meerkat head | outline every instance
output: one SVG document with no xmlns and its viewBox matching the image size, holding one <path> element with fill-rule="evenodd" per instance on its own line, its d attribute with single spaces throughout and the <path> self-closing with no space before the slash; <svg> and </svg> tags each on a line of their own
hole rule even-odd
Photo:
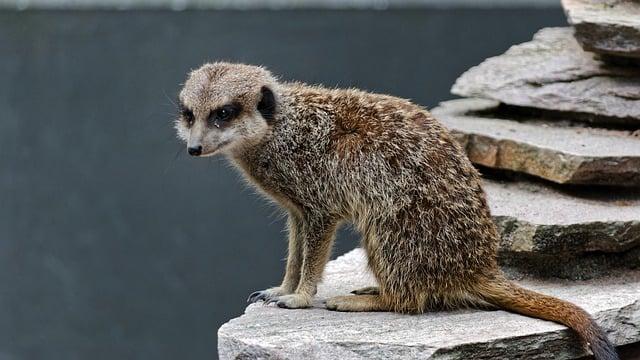
<svg viewBox="0 0 640 360">
<path fill-rule="evenodd" d="M 276 112 L 277 93 L 275 89 L 277 82 L 270 72 L 261 67 L 219 62 L 205 65 L 189 74 L 187 81 L 179 94 L 179 116 L 176 122 L 178 137 L 187 143 L 188 153 L 194 156 L 209 156 L 259 141 L 267 132 Z"/>
</svg>

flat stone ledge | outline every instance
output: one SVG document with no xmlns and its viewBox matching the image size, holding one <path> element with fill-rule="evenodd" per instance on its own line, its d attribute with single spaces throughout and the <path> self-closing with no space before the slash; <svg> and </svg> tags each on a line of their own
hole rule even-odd
<svg viewBox="0 0 640 360">
<path fill-rule="evenodd" d="M 436 118 L 449 128 L 466 150 L 468 156 L 472 162 L 483 166 L 526 173 L 558 183 L 636 186 L 640 186 L 640 136 L 633 136 L 630 131 L 618 131 L 577 126 L 555 126 L 560 123 L 557 119 L 551 121 L 547 120 L 514 121 L 491 117 L 491 112 L 498 108 L 498 103 L 490 100 L 472 99 L 460 99 L 442 103 L 431 111 Z"/>
<path fill-rule="evenodd" d="M 501 235 L 500 258 L 502 264 L 518 271 L 546 277 L 550 276 L 575 279 L 585 279 L 605 275 L 615 269 L 640 267 L 640 191 L 616 191 L 606 188 L 599 189 L 585 188 L 562 190 L 527 181 L 514 182 L 485 180 L 484 186 L 492 213 Z"/>
<path fill-rule="evenodd" d="M 595 54 L 584 51 L 575 39 L 571 28 L 547 28 L 539 31 L 530 42 L 513 46 L 503 55 L 490 58 L 479 65 L 471 68 L 457 79 L 452 89 L 452 93 L 465 97 L 475 97 L 496 100 L 509 105 L 533 108 L 556 112 L 565 112 L 569 115 L 578 115 L 581 120 L 607 125 L 624 126 L 636 129 L 640 127 L 640 67 L 613 66 L 598 60 Z"/>
<path fill-rule="evenodd" d="M 218 331 L 218 347 L 220 359 L 416 359 L 572 359 L 586 355 L 574 334 L 561 325 L 502 311 L 465 310 L 446 312 L 435 312 L 418 315 L 404 315 L 392 313 L 344 313 L 327 311 L 321 301 L 332 296 L 345 295 L 355 288 L 374 285 L 375 281 L 367 269 L 363 250 L 356 249 L 329 263 L 325 271 L 324 281 L 320 284 L 313 308 L 298 310 L 281 309 L 272 305 L 252 304 L 246 309 L 245 314 L 224 324 Z M 519 281 L 523 286 L 574 302 L 587 310 L 608 333 L 614 344 L 619 345 L 640 342 L 640 272 L 629 271 L 615 277 L 578 282 L 555 280 L 544 281 L 529 279 Z"/>
<path fill-rule="evenodd" d="M 575 37 L 585 50 L 607 55 L 627 57 L 640 59 L 640 2 L 627 0 L 561 0 L 569 22 L 575 29 Z"/>
<path fill-rule="evenodd" d="M 640 189 L 624 191 L 617 191 L 607 188 L 598 189 L 591 187 L 584 187 L 572 189 L 545 186 L 537 182 L 525 181 L 500 181 L 484 179 L 484 188 L 487 193 L 489 205 L 494 217 L 511 217 L 527 223 L 541 225 L 570 226 L 578 224 L 595 223 L 627 223 L 631 225 L 640 225 Z M 616 241 L 611 243 L 596 242 L 590 245 L 591 249 L 601 251 L 614 251 L 631 244 L 625 242 Z M 629 240 L 640 241 L 640 237 L 635 236 Z"/>
</svg>

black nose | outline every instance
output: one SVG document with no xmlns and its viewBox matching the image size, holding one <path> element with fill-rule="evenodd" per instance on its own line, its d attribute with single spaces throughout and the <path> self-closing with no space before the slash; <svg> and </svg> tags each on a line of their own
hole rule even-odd
<svg viewBox="0 0 640 360">
<path fill-rule="evenodd" d="M 202 146 L 198 146 L 194 147 L 188 147 L 188 153 L 193 156 L 197 156 L 201 155 L 202 151 Z"/>
</svg>

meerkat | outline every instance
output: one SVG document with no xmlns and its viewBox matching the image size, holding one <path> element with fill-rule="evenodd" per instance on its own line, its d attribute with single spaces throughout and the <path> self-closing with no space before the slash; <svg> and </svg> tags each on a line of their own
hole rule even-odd
<svg viewBox="0 0 640 360">
<path fill-rule="evenodd" d="M 424 108 L 403 99 L 351 89 L 330 89 L 298 83 L 279 82 L 267 69 L 250 65 L 219 62 L 205 65 L 190 73 L 179 95 L 179 114 L 176 124 L 178 137 L 186 143 L 189 154 L 202 157 L 224 153 L 254 186 L 284 209 L 288 216 L 288 254 L 284 278 L 281 285 L 250 294 L 248 302 L 262 301 L 290 309 L 309 307 L 331 250 L 337 228 L 344 222 L 351 222 L 361 235 L 369 266 L 379 286 L 354 290 L 352 295 L 334 297 L 326 300 L 326 309 L 340 311 L 389 311 L 403 313 L 420 313 L 433 309 L 446 309 L 464 306 L 494 307 L 563 324 L 576 331 L 588 345 L 598 360 L 618 359 L 615 349 L 589 314 L 574 304 L 526 289 L 505 278 L 497 263 L 498 231 L 491 217 L 478 172 L 446 129 Z"/>
</svg>

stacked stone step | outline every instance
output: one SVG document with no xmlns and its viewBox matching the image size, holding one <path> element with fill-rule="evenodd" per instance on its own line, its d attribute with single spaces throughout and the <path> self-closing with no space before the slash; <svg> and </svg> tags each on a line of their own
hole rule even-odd
<svg viewBox="0 0 640 360">
<path fill-rule="evenodd" d="M 503 265 L 537 275 L 582 279 L 603 275 L 622 268 L 638 268 L 640 264 L 640 63 L 636 62 L 640 57 L 640 2 L 618 2 L 605 3 L 600 0 L 564 0 L 563 5 L 574 28 L 545 28 L 535 34 L 532 41 L 512 47 L 504 54 L 488 59 L 464 73 L 453 86 L 452 93 L 468 98 L 445 102 L 431 112 L 450 129 L 468 153 L 469 158 L 487 174 L 486 189 L 492 210 L 502 235 L 500 252 Z"/>
<path fill-rule="evenodd" d="M 626 60 L 637 63 L 640 58 L 640 3 L 636 0 L 563 0 L 562 3 L 569 21 L 575 29 L 575 36 L 577 40 L 585 50 L 597 53 L 614 62 L 622 62 Z"/>
<path fill-rule="evenodd" d="M 362 249 L 356 249 L 328 263 L 311 309 L 288 310 L 256 303 L 248 306 L 243 315 L 224 324 L 218 331 L 219 359 L 341 359 L 356 360 L 379 359 L 428 359 L 437 360 L 502 359 L 585 359 L 586 352 L 572 332 L 560 325 L 503 311 L 467 310 L 439 312 L 435 311 L 416 316 L 385 312 L 351 313 L 327 311 L 321 301 L 331 297 L 348 295 L 350 291 L 375 284 L 375 280 L 367 267 L 366 257 Z M 555 278 L 544 279 L 526 278 L 517 280 L 521 285 L 577 303 L 590 313 L 609 332 L 609 336 L 616 345 L 639 342 L 640 306 L 640 272 L 627 273 L 611 278 L 600 277 L 584 281 L 571 281 Z M 638 359 L 629 356 L 622 359 Z"/>
</svg>

